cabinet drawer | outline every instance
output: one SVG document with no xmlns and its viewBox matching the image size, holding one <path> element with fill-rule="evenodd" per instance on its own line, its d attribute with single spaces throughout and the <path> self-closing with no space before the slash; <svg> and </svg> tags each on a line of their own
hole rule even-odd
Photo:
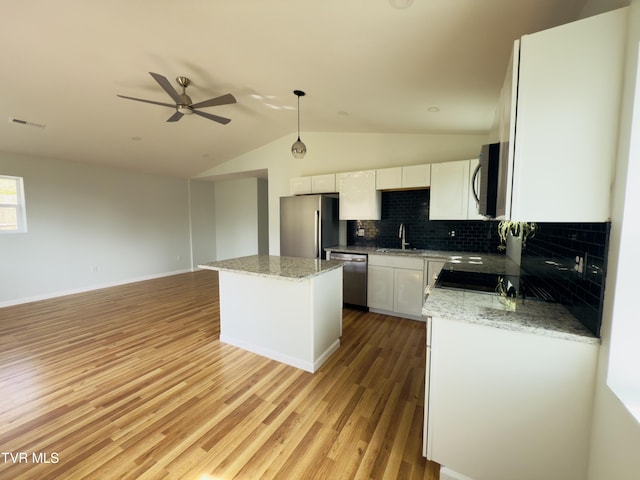
<svg viewBox="0 0 640 480">
<path fill-rule="evenodd" d="M 394 258 L 394 267 L 399 268 L 415 270 L 423 270 L 424 266 L 424 259 L 420 257 L 399 256 Z"/>
<path fill-rule="evenodd" d="M 393 257 L 388 255 L 371 255 L 371 253 L 368 257 L 368 264 L 371 265 L 378 266 L 393 267 Z"/>
</svg>

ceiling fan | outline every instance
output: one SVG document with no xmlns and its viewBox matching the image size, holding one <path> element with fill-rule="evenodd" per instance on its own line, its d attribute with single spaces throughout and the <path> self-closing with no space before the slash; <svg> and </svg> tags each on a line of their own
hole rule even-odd
<svg viewBox="0 0 640 480">
<path fill-rule="evenodd" d="M 167 78 L 157 73 L 149 72 L 150 74 L 170 97 L 174 100 L 175 104 L 166 103 L 142 99 L 121 95 L 116 95 L 119 97 L 136 101 L 174 108 L 176 111 L 166 122 L 175 122 L 181 119 L 185 115 L 195 114 L 222 124 L 228 124 L 231 119 L 196 110 L 200 108 L 216 106 L 237 103 L 233 95 L 227 94 L 200 102 L 194 104 L 191 99 L 186 93 L 186 88 L 191 82 L 189 78 L 181 76 L 176 78 L 177 83 L 182 87 L 182 94 L 178 93 L 168 80 Z"/>
</svg>

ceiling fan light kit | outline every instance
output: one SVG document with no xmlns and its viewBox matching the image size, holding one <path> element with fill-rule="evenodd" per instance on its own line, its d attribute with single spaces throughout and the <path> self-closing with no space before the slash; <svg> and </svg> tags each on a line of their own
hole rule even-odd
<svg viewBox="0 0 640 480">
<path fill-rule="evenodd" d="M 236 99 L 231 94 L 227 94 L 200 102 L 194 104 L 191 99 L 186 93 L 186 89 L 191 83 L 189 78 L 182 76 L 177 77 L 176 81 L 182 88 L 182 94 L 178 93 L 168 80 L 167 78 L 157 73 L 148 72 L 171 98 L 176 104 L 153 101 L 120 95 L 116 95 L 121 98 L 173 108 L 177 111 L 166 121 L 168 122 L 175 122 L 181 119 L 185 115 L 190 115 L 195 114 L 222 124 L 227 124 L 232 120 L 230 119 L 197 110 L 200 108 L 217 106 L 236 103 Z"/>
<path fill-rule="evenodd" d="M 300 97 L 305 95 L 305 92 L 300 90 L 294 90 L 293 92 L 298 98 L 298 135 L 297 140 L 293 144 L 291 148 L 291 152 L 294 158 L 298 159 L 302 159 L 305 155 L 307 150 L 306 146 L 300 139 Z"/>
</svg>

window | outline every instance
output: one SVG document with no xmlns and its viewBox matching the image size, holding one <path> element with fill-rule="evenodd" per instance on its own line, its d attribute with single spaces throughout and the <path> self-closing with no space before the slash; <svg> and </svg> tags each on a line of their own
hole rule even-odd
<svg viewBox="0 0 640 480">
<path fill-rule="evenodd" d="M 6 176 L 0 175 L 0 233 L 19 232 L 26 232 L 27 230 L 23 183 L 23 179 L 19 177 Z"/>
</svg>

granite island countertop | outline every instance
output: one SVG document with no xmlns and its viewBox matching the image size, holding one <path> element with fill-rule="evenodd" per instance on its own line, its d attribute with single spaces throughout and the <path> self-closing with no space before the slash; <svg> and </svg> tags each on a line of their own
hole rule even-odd
<svg viewBox="0 0 640 480">
<path fill-rule="evenodd" d="M 217 261 L 198 265 L 198 268 L 204 269 L 242 273 L 250 275 L 288 280 L 301 281 L 326 272 L 343 267 L 343 262 L 335 260 L 325 260 L 306 258 L 265 255 L 253 255 Z"/>
<path fill-rule="evenodd" d="M 600 340 L 596 337 L 585 327 L 561 304 L 529 299 L 512 299 L 511 306 L 515 305 L 515 311 L 506 303 L 504 298 L 496 294 L 443 288 L 433 288 L 428 296 L 422 311 L 422 315 L 489 326 L 504 329 L 588 343 L 598 344 Z"/>
</svg>

